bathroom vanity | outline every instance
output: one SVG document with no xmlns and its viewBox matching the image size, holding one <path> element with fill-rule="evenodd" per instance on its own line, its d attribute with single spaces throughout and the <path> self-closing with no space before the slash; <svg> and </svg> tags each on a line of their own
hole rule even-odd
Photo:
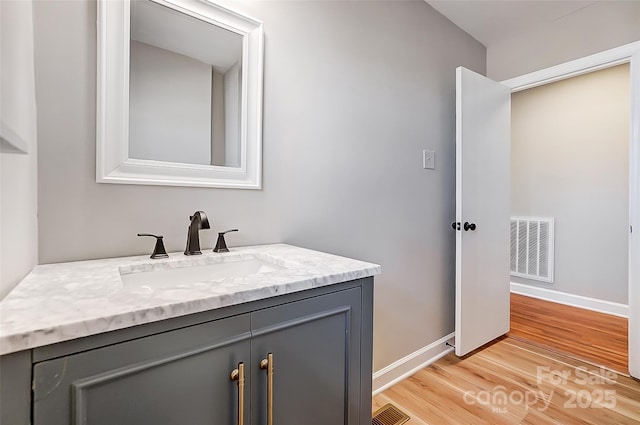
<svg viewBox="0 0 640 425">
<path fill-rule="evenodd" d="M 182 424 L 234 424 L 295 425 L 332 424 L 370 425 L 371 413 L 373 275 L 381 271 L 377 265 L 286 245 L 268 245 L 240 248 L 224 254 L 207 253 L 192 259 L 176 253 L 163 261 L 134 257 L 39 266 L 0 303 L 1 423 L 45 425 Z"/>
</svg>

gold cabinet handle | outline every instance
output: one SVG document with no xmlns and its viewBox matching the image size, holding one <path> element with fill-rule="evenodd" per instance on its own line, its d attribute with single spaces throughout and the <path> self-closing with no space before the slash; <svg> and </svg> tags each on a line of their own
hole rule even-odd
<svg viewBox="0 0 640 425">
<path fill-rule="evenodd" d="M 273 354 L 268 352 L 267 358 L 260 361 L 259 365 L 261 369 L 267 369 L 267 425 L 273 425 L 273 381 L 274 369 Z"/>
<path fill-rule="evenodd" d="M 244 425 L 244 390 L 245 380 L 244 363 L 240 362 L 237 368 L 232 371 L 229 378 L 233 381 L 237 381 L 238 391 L 238 425 Z"/>
</svg>

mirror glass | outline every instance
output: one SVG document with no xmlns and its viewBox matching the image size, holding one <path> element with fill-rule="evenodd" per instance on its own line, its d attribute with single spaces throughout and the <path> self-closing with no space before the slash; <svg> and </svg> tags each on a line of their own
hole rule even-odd
<svg viewBox="0 0 640 425">
<path fill-rule="evenodd" d="M 130 17 L 129 136 L 129 158 L 137 159 L 232 167 L 240 167 L 240 128 L 242 67 L 242 36 L 236 33 L 148 0 L 135 0 L 131 2 Z"/>
<path fill-rule="evenodd" d="M 97 93 L 96 116 L 96 182 L 104 183 L 253 189 L 262 189 L 262 102 L 264 43 L 262 22 L 209 0 L 97 0 Z"/>
</svg>

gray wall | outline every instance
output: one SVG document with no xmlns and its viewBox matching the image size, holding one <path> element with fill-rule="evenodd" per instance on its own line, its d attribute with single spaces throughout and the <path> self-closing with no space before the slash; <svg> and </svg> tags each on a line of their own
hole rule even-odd
<svg viewBox="0 0 640 425">
<path fill-rule="evenodd" d="M 132 40 L 130 47 L 130 108 L 129 130 L 130 138 L 129 155 L 133 158 L 207 165 L 211 163 L 212 138 L 211 134 L 212 108 L 212 66 L 189 57 L 144 43 Z"/>
<path fill-rule="evenodd" d="M 0 71 L 1 79 L 0 88 L 2 137 L 15 143 L 14 137 L 18 137 L 26 146 L 27 153 L 18 153 L 2 142 L 0 157 L 0 300 L 37 264 L 38 238 L 37 205 L 37 139 L 35 90 L 32 5 L 31 1 L 15 2 L 1 1 L 0 6 L 1 10 L 0 31 Z"/>
<path fill-rule="evenodd" d="M 214 230 L 202 232 L 203 247 L 213 247 L 215 231 L 240 228 L 226 240 L 230 246 L 283 242 L 382 264 L 383 274 L 376 279 L 375 334 L 375 370 L 381 368 L 453 331 L 454 325 L 454 234 L 449 225 L 454 216 L 454 130 L 455 66 L 463 65 L 483 74 L 485 70 L 485 48 L 423 2 L 347 2 L 325 1 L 236 3 L 233 7 L 265 22 L 264 137 L 264 187 L 261 191 L 101 184 L 95 183 L 95 137 L 96 7 L 92 1 L 45 1 L 35 4 L 35 25 L 39 126 L 42 142 L 39 148 L 40 257 L 43 263 L 149 253 L 153 242 L 134 236 L 138 231 L 163 233 L 169 251 L 183 251 L 189 215 L 199 208 L 207 212 Z M 422 169 L 422 149 L 435 149 L 438 159 L 436 171 Z"/>
<path fill-rule="evenodd" d="M 223 74 L 212 68 L 211 78 L 212 76 L 211 111 L 212 115 L 211 120 L 211 164 L 224 166 L 225 162 L 225 116 L 225 79 Z"/>
<path fill-rule="evenodd" d="M 524 30 L 500 41 L 487 46 L 487 76 L 498 81 L 514 77 L 562 63 L 640 40 L 640 1 L 597 1 L 575 12 L 539 26 Z"/>
<path fill-rule="evenodd" d="M 555 280 L 552 284 L 512 277 L 512 281 L 587 297 L 628 304 L 629 147 L 630 81 L 628 63 L 604 70 L 512 94 L 512 214 L 524 216 L 555 217 Z"/>
<path fill-rule="evenodd" d="M 224 73 L 224 123 L 225 141 L 224 145 L 225 158 L 224 165 L 231 167 L 240 167 L 241 163 L 241 155 L 240 132 L 241 102 L 242 68 L 239 61 Z"/>
</svg>

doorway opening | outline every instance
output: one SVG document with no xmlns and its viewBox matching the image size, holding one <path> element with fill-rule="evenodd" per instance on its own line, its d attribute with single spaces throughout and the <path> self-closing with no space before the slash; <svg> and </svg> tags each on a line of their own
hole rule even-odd
<svg viewBox="0 0 640 425">
<path fill-rule="evenodd" d="M 511 252 L 511 335 L 620 372 L 628 373 L 628 320 L 625 316 L 631 307 L 629 293 L 632 287 L 630 262 L 634 260 L 630 229 L 633 215 L 630 196 L 634 183 L 630 175 L 634 149 L 633 136 L 630 132 L 631 83 L 630 64 L 626 62 L 601 66 L 593 71 L 514 92 L 512 96 L 512 160 L 511 183 L 512 227 Z M 552 229 L 543 231 L 542 222 Z"/>
<path fill-rule="evenodd" d="M 455 351 L 457 356 L 462 356 L 508 332 L 510 283 L 508 273 L 504 274 L 509 268 L 509 232 L 504 231 L 510 215 L 509 189 L 510 181 L 510 101 L 513 93 L 629 62 L 630 88 L 628 187 L 628 215 L 625 221 L 628 226 L 628 307 L 628 331 L 629 375 L 640 379 L 640 238 L 633 228 L 640 228 L 640 41 L 498 83 L 462 67 L 456 68 L 456 221 L 451 224 L 456 231 L 456 288 Z"/>
</svg>

